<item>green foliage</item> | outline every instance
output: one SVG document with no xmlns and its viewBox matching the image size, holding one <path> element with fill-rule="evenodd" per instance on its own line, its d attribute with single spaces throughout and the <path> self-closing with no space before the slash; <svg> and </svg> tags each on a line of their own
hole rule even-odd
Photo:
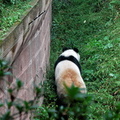
<svg viewBox="0 0 120 120">
<path fill-rule="evenodd" d="M 43 119 L 47 120 L 49 118 L 49 114 L 48 113 L 47 108 L 40 106 L 42 107 L 39 107 L 37 108 L 35 113 L 34 116 L 34 120 L 39 120 L 41 117 L 41 120 Z M 39 119 L 39 117 L 40 117 L 40 118 Z"/>
<path fill-rule="evenodd" d="M 62 105 L 54 107 L 52 106 L 46 106 L 42 105 L 44 106 L 38 108 L 37 110 L 37 114 L 35 114 L 35 116 L 34 120 L 39 120 L 37 119 L 44 120 L 55 120 L 57 119 L 62 120 L 66 120 L 66 119 L 65 115 L 66 116 L 71 119 L 77 120 L 80 119 L 84 119 L 84 120 L 88 118 L 87 115 L 89 111 L 89 107 L 92 99 L 92 95 L 82 94 L 78 91 L 80 91 L 80 89 L 74 86 L 69 87 L 71 88 L 66 87 L 67 91 L 67 93 L 68 93 L 66 97 L 67 97 L 67 103 L 69 103 L 65 106 Z"/>
<path fill-rule="evenodd" d="M 6 91 L 8 96 L 9 94 L 9 99 L 3 100 L 0 101 L 0 109 L 4 107 L 4 108 L 6 112 L 5 111 L 2 115 L 0 112 L 0 120 L 13 120 L 17 118 L 19 116 L 21 117 L 23 114 L 26 115 L 29 113 L 32 113 L 38 109 L 38 101 L 39 97 L 41 97 L 43 93 L 42 91 L 41 84 L 37 85 L 34 86 L 34 92 L 36 96 L 34 100 L 35 101 L 29 101 L 23 100 L 14 95 L 14 93 L 18 94 L 18 92 L 22 89 L 24 85 L 22 81 L 18 79 L 16 79 L 16 84 L 15 82 L 14 86 L 10 87 L 9 84 L 9 82 L 3 79 L 5 78 L 3 77 L 7 75 L 14 77 L 14 75 L 8 71 L 10 67 L 8 62 L 2 59 L 0 59 L 0 78 L 3 78 L 1 79 L 0 80 L 5 81 L 3 82 L 7 84 L 8 84 Z M 13 107 L 18 110 L 13 114 L 11 111 L 11 107 L 12 109 Z M 0 92 L 3 92 L 4 95 L 4 92 L 2 91 L 4 91 L 2 87 L 0 85 Z M 8 97 L 7 95 L 6 97 Z"/>
<path fill-rule="evenodd" d="M 28 1 L 26 0 L 2 0 L 1 3 L 6 4 L 15 4 L 21 1 Z"/>
<path fill-rule="evenodd" d="M 4 70 L 8 68 L 9 68 L 8 62 L 0 59 L 0 76 L 11 75 L 11 73 L 7 71 Z"/>
<path fill-rule="evenodd" d="M 120 32 L 119 0 L 64 0 L 53 0 L 53 16 L 52 37 L 51 46 L 50 67 L 50 71 L 48 71 L 47 79 L 45 83 L 44 92 L 44 97 L 45 97 L 43 106 L 37 108 L 36 105 L 33 105 L 33 101 L 26 102 L 22 101 L 13 102 L 7 101 L 8 108 L 14 105 L 18 110 L 20 115 L 22 111 L 27 111 L 30 109 L 34 110 L 34 120 L 54 120 L 58 119 L 60 120 L 64 120 L 66 116 L 71 120 L 120 120 L 120 103 L 119 105 L 120 97 L 120 83 L 119 81 L 120 77 L 119 73 L 120 69 L 120 37 L 119 30 Z M 71 88 L 67 88 L 68 94 L 68 100 L 67 100 L 69 104 L 66 106 L 61 105 L 59 106 L 56 104 L 57 100 L 55 84 L 54 77 L 54 64 L 57 58 L 61 52 L 63 46 L 76 47 L 80 50 L 82 70 L 83 74 L 82 75 L 85 82 L 88 90 L 88 94 L 79 94 L 79 89 L 71 85 Z M 4 116 L 3 115 L 4 119 L 10 117 L 10 110 L 8 110 Z M 40 88 L 36 86 L 35 90 L 37 95 L 41 92 Z M 10 94 L 12 99 L 13 99 L 12 93 L 15 89 L 9 89 Z M 21 88 L 23 84 L 18 81 L 17 85 Z M 4 106 L 4 104 L 0 102 L 0 107 Z M 3 71 L 1 75 L 3 76 L 5 71 L 1 70 Z"/>
<path fill-rule="evenodd" d="M 30 0 L 6 0 L 1 2 L 0 3 L 0 41 L 3 37 L 4 39 L 4 37 L 9 30 L 9 28 L 16 24 L 18 24 L 20 21 L 21 16 L 25 14 L 26 13 L 26 9 L 29 9 L 31 7 L 30 2 Z"/>
</svg>

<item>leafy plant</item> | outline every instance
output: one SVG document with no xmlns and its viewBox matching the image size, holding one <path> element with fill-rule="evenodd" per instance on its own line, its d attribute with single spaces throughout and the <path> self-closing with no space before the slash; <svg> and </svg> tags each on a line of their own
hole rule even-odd
<svg viewBox="0 0 120 120">
<path fill-rule="evenodd" d="M 58 106 L 57 104 L 56 107 L 49 106 L 45 107 L 44 105 L 41 107 L 37 109 L 38 114 L 35 114 L 35 118 L 34 118 L 35 120 L 39 119 L 44 120 L 44 119 L 49 120 L 54 120 L 58 119 L 61 120 L 65 120 L 69 118 L 72 119 L 76 120 L 81 119 L 87 119 L 87 114 L 89 110 L 88 109 L 92 99 L 92 96 L 91 95 L 83 94 L 79 93 L 80 89 L 74 86 L 69 87 L 71 88 L 66 87 L 67 91 L 67 95 L 65 99 L 67 104 L 66 105 L 62 104 Z M 64 99 L 61 100 L 64 101 Z"/>
<path fill-rule="evenodd" d="M 4 60 L 0 59 L 0 78 L 3 78 L 0 81 L 4 81 L 8 86 L 6 91 L 8 92 L 9 98 L 10 99 L 5 100 L 1 100 L 0 103 L 0 108 L 4 107 L 4 108 L 6 112 L 5 112 L 1 114 L 0 115 L 0 120 L 13 120 L 19 117 L 21 120 L 24 114 L 25 115 L 26 115 L 35 111 L 38 107 L 38 98 L 43 95 L 42 91 L 41 84 L 37 85 L 34 86 L 34 91 L 36 96 L 34 100 L 32 102 L 31 100 L 29 101 L 23 100 L 15 97 L 18 97 L 14 95 L 14 93 L 18 93 L 21 89 L 23 89 L 24 84 L 23 83 L 21 80 L 17 79 L 16 78 L 16 82 L 15 85 L 11 87 L 9 86 L 9 82 L 3 79 L 5 78 L 2 77 L 7 76 L 9 75 L 13 77 L 15 76 L 13 75 L 8 71 L 10 67 L 8 62 Z M 12 113 L 11 110 L 14 107 L 17 111 L 14 113 Z M 0 85 L 0 92 L 3 92 L 4 95 L 4 87 L 3 89 Z M 25 117 L 24 119 L 26 119 Z"/>
</svg>

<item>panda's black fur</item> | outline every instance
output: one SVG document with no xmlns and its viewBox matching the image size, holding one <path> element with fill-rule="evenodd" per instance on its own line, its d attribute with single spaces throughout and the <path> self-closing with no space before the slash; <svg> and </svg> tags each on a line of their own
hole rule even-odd
<svg viewBox="0 0 120 120">
<path fill-rule="evenodd" d="M 72 62 L 78 66 L 80 72 L 81 74 L 82 69 L 81 71 L 81 66 L 78 61 L 74 56 L 67 56 L 69 57 L 64 56 L 60 56 L 57 60 L 55 64 L 54 69 L 55 69 L 58 63 L 65 60 L 68 60 Z"/>
</svg>

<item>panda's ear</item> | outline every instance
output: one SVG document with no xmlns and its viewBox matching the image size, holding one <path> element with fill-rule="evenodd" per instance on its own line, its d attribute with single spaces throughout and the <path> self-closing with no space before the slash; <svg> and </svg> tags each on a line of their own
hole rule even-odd
<svg viewBox="0 0 120 120">
<path fill-rule="evenodd" d="M 77 48 L 73 48 L 73 49 L 77 54 L 79 51 Z"/>
<path fill-rule="evenodd" d="M 62 49 L 62 53 L 63 52 L 69 49 L 70 48 L 65 47 Z"/>
</svg>

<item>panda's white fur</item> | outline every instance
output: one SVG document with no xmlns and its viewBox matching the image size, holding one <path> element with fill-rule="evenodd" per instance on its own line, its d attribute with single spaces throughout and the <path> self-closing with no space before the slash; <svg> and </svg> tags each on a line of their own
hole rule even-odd
<svg viewBox="0 0 120 120">
<path fill-rule="evenodd" d="M 66 93 L 65 84 L 67 87 L 71 87 L 73 85 L 80 88 L 85 88 L 80 90 L 82 91 L 79 92 L 84 93 L 88 92 L 86 90 L 86 86 L 81 75 L 79 67 L 71 60 L 69 60 L 65 59 L 65 60 L 58 61 L 58 62 L 55 67 L 55 80 L 57 88 L 57 93 L 59 97 L 64 96 Z M 59 57 L 67 57 L 72 56 L 77 59 L 78 63 L 80 59 L 80 55 L 75 51 L 73 50 L 75 49 L 67 49 L 69 50 L 65 50 Z"/>
</svg>

